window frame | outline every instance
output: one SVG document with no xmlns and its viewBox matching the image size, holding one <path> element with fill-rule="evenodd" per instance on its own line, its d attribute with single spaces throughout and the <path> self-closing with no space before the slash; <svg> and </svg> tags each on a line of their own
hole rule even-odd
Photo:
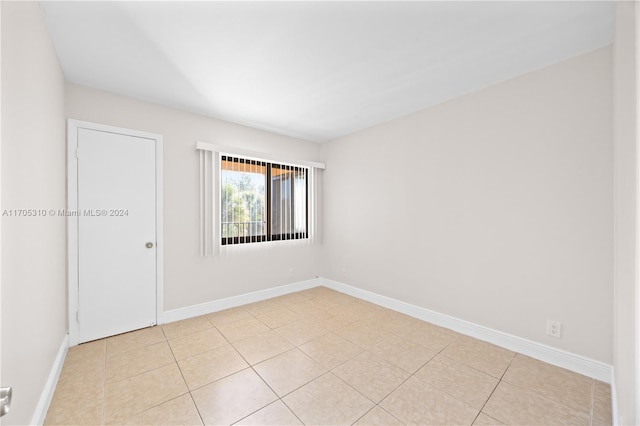
<svg viewBox="0 0 640 426">
<path fill-rule="evenodd" d="M 327 170 L 324 162 L 293 157 L 271 152 L 253 150 L 240 147 L 207 142 L 200 140 L 195 142 L 195 151 L 197 155 L 199 174 L 199 252 L 201 257 L 215 256 L 234 252 L 233 248 L 266 248 L 279 242 L 273 242 L 269 244 L 242 244 L 221 246 L 218 233 L 221 220 L 220 193 L 220 182 L 219 175 L 221 154 L 259 159 L 282 164 L 291 164 L 308 168 L 308 221 L 307 226 L 308 238 L 303 240 L 289 240 L 281 244 L 314 244 L 318 238 L 319 214 L 318 209 L 321 198 L 321 189 L 322 171 Z"/>
<path fill-rule="evenodd" d="M 220 233 L 218 240 L 221 247 L 248 245 L 259 243 L 279 241 L 292 241 L 308 240 L 310 236 L 310 196 L 310 175 L 312 168 L 308 166 L 247 156 L 239 154 L 220 152 L 218 157 L 219 161 L 218 168 L 218 215 L 220 219 L 218 229 Z M 256 235 L 224 237 L 222 217 L 223 208 L 222 197 L 222 183 L 223 161 L 231 161 L 235 163 L 253 162 L 265 166 L 265 194 L 264 209 L 265 233 L 261 235 Z M 274 167 L 278 169 L 291 171 L 290 186 L 290 193 L 291 199 L 289 203 L 290 215 L 293 226 L 293 232 L 273 234 L 273 210 L 272 171 Z M 295 191 L 296 173 L 303 171 L 305 193 L 304 202 L 304 232 L 295 232 L 296 209 L 295 204 Z"/>
</svg>

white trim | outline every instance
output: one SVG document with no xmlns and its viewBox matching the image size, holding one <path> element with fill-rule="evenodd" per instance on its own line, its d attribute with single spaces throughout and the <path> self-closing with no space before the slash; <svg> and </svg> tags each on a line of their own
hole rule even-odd
<svg viewBox="0 0 640 426">
<path fill-rule="evenodd" d="M 78 139 L 78 129 L 83 128 L 151 139 L 155 140 L 156 150 L 156 300 L 156 323 L 161 324 L 163 320 L 164 302 L 164 271 L 163 264 L 164 260 L 163 207 L 163 135 L 77 120 L 69 118 L 67 137 L 67 185 L 68 211 L 78 211 L 78 205 L 77 192 L 78 166 L 76 154 Z M 79 332 L 76 314 L 78 310 L 79 301 L 78 296 L 78 218 L 74 216 L 68 216 L 67 228 L 68 242 L 68 300 L 69 346 L 76 346 L 79 341 Z"/>
<path fill-rule="evenodd" d="M 354 287 L 334 280 L 320 277 L 313 279 L 273 288 L 227 298 L 164 312 L 164 321 L 171 322 L 186 319 L 283 295 L 319 286 L 323 286 L 393 310 L 452 330 L 534 358 L 542 361 L 601 381 L 612 385 L 612 402 L 615 403 L 615 392 L 613 367 L 608 364 L 496 330 L 424 308 Z M 614 404 L 614 419 L 617 419 L 617 411 Z"/>
<path fill-rule="evenodd" d="M 221 245 L 220 235 L 217 235 L 222 221 L 222 213 L 220 204 L 221 184 L 221 159 L 222 155 L 237 156 L 253 160 L 271 162 L 307 168 L 309 172 L 308 177 L 308 237 L 300 240 L 286 240 L 281 243 L 290 244 L 294 241 L 303 241 L 307 244 L 313 244 L 317 231 L 317 175 L 316 169 L 325 169 L 325 164 L 312 161 L 288 159 L 268 153 L 212 144 L 207 142 L 197 141 L 196 146 L 199 156 L 199 196 L 200 256 L 205 257 L 213 255 L 227 254 L 247 250 L 263 249 L 273 245 L 273 241 L 264 241 L 253 244 Z"/>
<path fill-rule="evenodd" d="M 612 419 L 613 425 L 619 425 L 614 366 L 555 348 L 450 316 L 338 282 L 327 278 L 317 277 L 317 278 L 282 286 L 254 292 L 164 312 L 164 321 L 169 322 L 182 320 L 260 301 L 319 286 L 323 286 L 393 310 L 455 331 L 539 360 L 601 381 L 611 385 Z"/>
<path fill-rule="evenodd" d="M 640 43 L 639 39 L 640 35 L 640 4 L 635 1 L 635 11 L 636 13 L 634 25 L 635 57 L 635 69 L 636 73 L 635 86 L 636 91 L 635 96 L 635 110 L 636 114 L 635 121 L 635 147 L 636 151 L 635 174 L 636 203 L 635 220 L 636 239 L 635 256 L 636 261 L 635 268 L 635 356 L 635 388 L 634 390 L 636 401 L 640 401 Z M 619 422 L 617 407 L 617 395 L 613 407 L 615 407 L 613 420 L 616 426 Z M 636 422 L 640 423 L 640 407 L 635 405 L 635 412 Z"/>
<path fill-rule="evenodd" d="M 617 395 L 615 377 L 615 371 L 613 365 L 611 368 L 611 376 L 610 383 L 611 393 L 612 421 L 612 425 L 615 426 L 619 425 L 618 409 L 617 400 Z"/>
<path fill-rule="evenodd" d="M 330 279 L 320 278 L 321 285 L 335 290 L 373 303 L 408 315 L 496 345 L 569 370 L 611 384 L 611 365 L 519 337 L 427 309 L 341 283 Z"/>
<path fill-rule="evenodd" d="M 214 178 L 217 174 L 219 159 L 219 155 L 213 152 L 204 150 L 199 150 L 199 186 L 200 198 L 199 202 L 200 226 L 200 256 L 208 256 L 214 254 L 215 221 L 216 221 L 214 213 L 217 205 L 216 200 L 217 189 L 215 184 L 220 180 Z"/>
<path fill-rule="evenodd" d="M 65 360 L 69 345 L 69 337 L 66 333 L 53 364 L 50 372 L 31 420 L 30 424 L 35 425 L 43 425 L 58 381 L 59 376 Z"/>
<path fill-rule="evenodd" d="M 325 163 L 307 160 L 294 159 L 290 157 L 276 155 L 271 153 L 249 150 L 241 148 L 220 145 L 199 141 L 196 144 L 196 150 L 210 151 L 215 152 L 252 157 L 257 159 L 288 163 L 295 165 L 305 166 L 320 169 L 325 169 L 326 167 Z"/>
<path fill-rule="evenodd" d="M 166 323 L 182 320 L 223 310 L 280 296 L 299 291 L 308 289 L 322 285 L 320 278 L 315 278 L 286 285 L 230 297 L 222 299 L 163 312 L 163 317 Z"/>
<path fill-rule="evenodd" d="M 79 331 L 77 319 L 77 314 L 79 302 L 78 282 L 79 278 L 78 265 L 78 220 L 74 217 L 68 217 L 67 224 L 68 278 L 68 314 L 69 336 L 69 346 L 76 345 L 79 340 Z M 76 154 L 78 134 L 78 130 L 80 123 L 73 120 L 68 120 L 67 143 L 67 206 L 70 211 L 76 211 L 78 204 L 77 192 L 78 188 L 77 175 L 77 161 Z"/>
<path fill-rule="evenodd" d="M 156 324 L 163 324 L 164 304 L 164 209 L 163 184 L 164 172 L 163 167 L 164 161 L 163 136 L 154 134 L 156 141 Z"/>
<path fill-rule="evenodd" d="M 634 32 L 635 54 L 635 109 L 635 145 L 636 155 L 634 168 L 635 178 L 635 195 L 636 199 L 635 222 L 635 266 L 634 270 L 635 274 L 634 279 L 635 307 L 635 342 L 634 355 L 635 373 L 634 388 L 631 392 L 635 395 L 635 400 L 637 404 L 640 399 L 640 41 L 638 37 L 640 36 L 640 3 L 634 2 L 635 9 Z M 635 405 L 630 413 L 631 421 L 635 415 L 635 422 L 640 424 L 640 405 L 636 405 Z M 614 409 L 612 412 L 614 415 L 613 420 L 615 426 L 619 423 L 617 400 L 617 393 L 616 395 Z"/>
</svg>

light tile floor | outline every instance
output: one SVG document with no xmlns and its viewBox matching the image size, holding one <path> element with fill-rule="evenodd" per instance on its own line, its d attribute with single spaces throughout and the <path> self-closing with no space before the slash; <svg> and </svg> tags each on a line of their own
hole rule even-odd
<svg viewBox="0 0 640 426">
<path fill-rule="evenodd" d="M 70 348 L 44 424 L 145 424 L 189 425 L 212 424 L 273 425 L 419 424 L 423 425 L 572 424 L 595 425 L 611 424 L 611 397 L 609 385 L 322 287 L 316 288 L 204 316 L 132 332 Z"/>
</svg>

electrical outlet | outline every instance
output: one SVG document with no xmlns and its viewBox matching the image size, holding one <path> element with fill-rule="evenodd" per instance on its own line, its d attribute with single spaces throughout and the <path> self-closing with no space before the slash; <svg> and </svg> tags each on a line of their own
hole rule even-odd
<svg viewBox="0 0 640 426">
<path fill-rule="evenodd" d="M 294 269 L 292 268 L 291 267 L 288 271 L 288 277 L 291 279 L 295 278 L 294 277 Z"/>
<path fill-rule="evenodd" d="M 547 327 L 546 334 L 549 336 L 557 338 L 561 338 L 562 328 L 562 323 L 557 321 L 549 320 L 547 322 Z"/>
</svg>

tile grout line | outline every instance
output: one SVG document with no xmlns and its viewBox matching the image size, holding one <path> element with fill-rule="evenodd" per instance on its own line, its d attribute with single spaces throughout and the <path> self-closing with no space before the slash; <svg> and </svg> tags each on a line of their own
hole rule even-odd
<svg viewBox="0 0 640 426">
<path fill-rule="evenodd" d="M 252 370 L 273 393 L 277 398 L 276 400 L 238 420 L 234 424 L 239 422 L 267 407 L 279 401 L 304 425 L 304 423 L 294 411 L 286 403 L 282 398 L 301 388 L 330 372 L 328 369 L 325 373 L 313 379 L 288 393 L 282 397 L 272 388 L 253 366 L 240 352 L 231 341 L 230 342 L 222 332 L 221 333 L 239 355 L 249 366 Z M 244 310 L 268 328 L 270 332 L 274 332 L 290 344 L 292 345 L 292 348 L 280 353 L 261 361 L 257 364 L 267 361 L 293 349 L 297 349 L 306 356 L 310 356 L 299 347 L 302 345 L 296 345 L 277 332 L 276 329 L 281 327 L 273 328 L 249 311 Z M 287 309 L 297 315 L 301 315 L 302 314 L 288 308 L 288 307 L 282 304 L 280 308 Z M 261 314 L 267 314 L 274 311 L 266 311 Z M 324 367 L 311 357 L 309 358 L 323 367 Z M 289 322 L 281 326 L 287 325 L 293 322 Z M 246 338 L 248 339 L 256 336 L 251 336 Z"/>
<path fill-rule="evenodd" d="M 389 412 L 379 405 L 382 402 L 411 378 L 415 375 L 415 371 L 414 373 L 409 373 L 409 376 L 405 379 L 397 386 L 393 388 L 393 389 L 377 402 L 373 401 L 339 376 L 334 373 L 334 377 L 335 376 L 364 397 L 374 403 L 374 407 L 373 407 L 361 416 L 355 423 L 376 407 L 378 407 L 391 415 L 402 423 L 397 417 Z M 363 353 L 366 352 L 374 357 L 383 361 L 389 363 L 394 366 L 405 372 L 407 371 L 396 366 L 388 361 L 382 359 L 378 357 L 374 354 L 370 352 L 365 348 L 358 346 L 364 351 L 359 354 L 351 358 L 350 360 Z M 418 370 L 423 367 L 431 361 L 439 352 L 430 359 L 430 360 L 424 363 Z M 344 363 L 340 364 L 341 365 L 349 361 L 345 361 Z M 337 365 L 334 369 L 339 367 Z M 350 342 L 354 344 L 356 343 Z"/>
<path fill-rule="evenodd" d="M 487 404 L 497 389 L 498 387 L 503 381 L 504 376 L 511 366 L 511 365 L 517 356 L 517 353 L 513 353 L 515 354 L 509 362 L 508 366 L 507 366 L 502 374 L 498 380 L 498 381 L 493 389 L 482 406 L 479 412 L 476 417 L 472 423 L 473 424 L 477 420 L 480 415 L 481 414 L 485 414 L 487 416 L 492 417 L 487 414 L 483 412 L 484 409 Z M 497 419 L 495 420 L 502 421 L 498 419 Z"/>
<path fill-rule="evenodd" d="M 427 383 L 414 375 L 418 372 L 418 371 L 423 368 L 444 351 L 450 344 L 449 343 L 439 351 L 413 373 L 392 391 L 383 398 L 380 402 L 384 401 L 387 398 L 401 386 L 409 380 L 409 379 L 414 378 L 422 383 Z M 430 383 L 428 383 L 431 386 L 441 392 L 467 405 L 470 405 L 465 402 L 460 400 L 447 392 L 444 391 Z M 382 408 L 384 411 L 384 407 L 379 407 Z M 393 418 L 394 417 L 392 413 Z"/>
<path fill-rule="evenodd" d="M 592 426 L 593 424 L 593 418 L 595 399 L 595 380 L 592 380 L 592 386 L 591 397 L 590 406 L 589 421 L 589 425 Z"/>
<path fill-rule="evenodd" d="M 414 377 L 415 373 L 429 363 L 433 359 L 443 351 L 448 345 L 448 344 L 438 352 L 413 373 L 412 373 L 397 386 L 387 394 L 378 402 L 373 401 L 339 376 L 333 373 L 336 377 L 374 404 L 374 406 L 360 417 L 356 422 L 359 420 L 376 407 L 378 407 L 386 412 L 399 421 L 404 424 L 404 422 L 400 421 L 396 416 L 389 412 L 379 405 L 382 402 L 411 378 Z M 346 361 L 342 363 L 334 368 L 335 369 L 363 353 L 366 352 L 378 359 L 391 364 L 403 371 L 407 372 L 394 364 L 380 358 L 363 347 L 345 338 L 347 337 L 339 336 L 362 349 L 363 351 Z M 330 372 L 334 372 L 331 369 Z"/>
<path fill-rule="evenodd" d="M 149 328 L 158 327 L 162 332 L 163 336 L 165 336 L 165 340 L 150 343 L 127 350 L 121 352 L 123 353 L 132 351 L 136 349 L 144 348 L 162 343 L 166 343 L 169 349 L 174 360 L 174 362 L 184 381 L 186 386 L 186 381 L 178 364 L 172 349 L 170 345 L 163 327 L 160 324 Z M 116 383 L 131 379 L 150 372 L 155 371 L 168 366 L 172 364 L 168 363 L 163 365 L 129 376 L 123 379 L 117 380 L 110 383 Z M 187 385 L 187 393 L 176 396 L 160 403 L 147 408 L 143 410 L 133 414 L 133 415 L 137 415 L 158 407 L 168 402 L 176 399 L 189 393 L 189 389 Z"/>
<path fill-rule="evenodd" d="M 104 358 L 105 356 L 104 363 L 103 376 L 102 391 L 103 395 L 102 396 L 102 420 L 101 424 L 103 425 L 105 424 L 106 408 L 106 386 L 107 364 L 107 337 L 104 340 Z"/>
<path fill-rule="evenodd" d="M 407 371 L 390 362 L 380 358 L 368 350 L 369 349 L 348 339 L 347 337 L 336 334 L 333 328 L 326 333 L 321 336 L 317 336 L 317 338 L 330 334 L 333 334 L 356 346 L 362 350 L 360 353 L 355 355 L 347 360 L 344 361 L 337 366 L 318 377 L 288 393 L 288 395 L 327 374 L 330 373 L 335 377 L 366 399 L 372 402 L 374 406 L 357 419 L 356 422 L 376 407 L 378 407 L 402 423 L 404 423 L 387 411 L 377 403 L 369 398 L 339 376 L 332 372 L 335 369 L 363 353 L 366 352 L 375 358 L 381 360 L 382 362 L 389 363 L 394 366 L 405 372 Z M 416 373 L 406 372 L 410 375 L 380 400 L 381 402 L 408 380 Z M 385 341 L 399 334 L 402 330 L 398 330 L 382 337 L 382 341 Z M 363 318 L 353 321 L 348 324 L 342 326 L 339 328 L 344 328 L 344 327 L 359 321 L 364 321 L 365 324 L 371 320 L 370 316 L 369 318 Z M 418 370 L 423 367 L 448 346 L 448 344 L 444 347 L 421 366 Z M 299 347 L 309 342 L 305 342 L 295 347 L 307 354 Z"/>
<path fill-rule="evenodd" d="M 172 364 L 170 361 L 165 364 L 159 365 L 153 368 L 136 373 L 116 380 L 108 381 L 106 375 L 106 365 L 105 368 L 105 386 L 112 383 L 117 383 L 137 377 L 150 372 L 155 371 L 168 366 Z M 140 346 L 130 350 L 131 351 L 136 349 L 140 349 L 159 344 L 166 342 L 168 347 L 172 354 L 175 361 L 175 356 L 174 356 L 170 346 L 167 341 L 159 341 L 161 342 L 156 342 L 148 344 L 149 345 Z"/>
<path fill-rule="evenodd" d="M 176 361 L 178 368 L 183 376 L 183 380 L 184 380 L 190 393 L 197 390 L 201 389 L 213 383 L 231 376 L 241 371 L 243 371 L 251 367 L 251 366 L 224 334 L 213 325 L 213 326 L 222 336 L 230 347 L 247 363 L 247 367 L 242 368 L 239 370 L 226 375 L 219 378 L 210 382 L 204 384 L 193 389 L 190 388 L 185 379 L 181 369 L 177 360 Z M 222 347 L 222 345 L 213 349 L 196 354 L 184 359 L 186 360 Z"/>
<path fill-rule="evenodd" d="M 133 415 L 137 415 L 158 407 L 168 402 L 176 399 L 189 393 L 190 394 L 188 386 L 186 386 L 186 381 L 178 364 L 172 349 L 166 336 L 164 329 L 161 325 L 157 325 L 153 327 L 159 327 L 165 337 L 165 339 L 161 341 L 149 343 L 145 345 L 140 346 L 121 352 L 123 353 L 132 351 L 136 349 L 143 348 L 151 346 L 165 342 L 169 349 L 174 360 L 174 363 L 178 369 L 184 382 L 188 392 L 169 399 L 158 404 L 156 404 L 143 410 L 133 414 Z M 172 364 L 168 363 L 151 369 L 144 371 L 140 373 L 129 376 L 123 379 L 117 380 L 110 383 L 116 383 L 124 381 L 150 372 L 155 371 L 168 366 Z M 194 404 L 195 407 L 195 401 Z M 197 411 L 197 405 L 196 408 Z"/>
<path fill-rule="evenodd" d="M 167 340 L 166 340 L 172 355 L 174 359 L 175 364 L 178 369 L 187 389 L 187 392 L 197 412 L 200 419 L 202 425 L 206 424 L 205 423 L 201 413 L 193 397 L 191 390 L 188 385 L 185 378 L 181 368 L 170 344 L 163 327 L 161 325 L 163 334 Z M 181 395 L 173 399 L 179 398 Z"/>
<path fill-rule="evenodd" d="M 279 400 L 281 400 L 280 396 L 271 387 L 264 379 L 255 369 L 253 365 L 252 365 L 226 336 L 212 323 L 212 324 L 234 350 L 244 361 L 248 366 L 248 367 L 240 370 L 210 383 L 201 387 L 203 387 L 216 382 L 239 372 L 247 369 L 251 369 L 260 379 L 272 392 L 276 397 L 277 399 L 242 418 L 234 422 L 233 424 L 237 423 L 261 410 Z M 255 317 L 252 313 L 245 310 L 249 315 L 251 315 L 257 320 L 264 324 L 264 323 Z M 272 332 L 273 330 L 267 326 Z"/>
<path fill-rule="evenodd" d="M 351 424 L 354 425 L 357 423 L 373 410 L 377 407 L 379 407 L 377 403 L 376 405 L 375 402 L 373 407 L 372 407 L 355 420 L 356 421 Z"/>
<path fill-rule="evenodd" d="M 503 379 L 507 372 L 506 369 L 500 380 L 500 383 L 504 383 L 508 385 L 512 386 L 520 390 L 534 395 L 544 400 L 549 401 L 558 405 L 564 408 L 581 417 L 586 415 L 591 425 L 590 417 L 591 417 L 589 413 L 585 413 L 565 404 L 560 402 L 546 394 L 541 394 L 533 390 L 528 389 L 508 382 Z M 528 357 L 520 353 L 516 352 L 509 366 L 511 366 L 511 363 L 519 356 Z M 592 390 L 594 385 L 595 381 L 594 379 L 590 378 L 592 381 Z"/>
<path fill-rule="evenodd" d="M 253 367 L 250 362 L 246 359 L 227 337 L 219 330 L 217 331 L 220 333 L 233 349 L 243 360 L 248 366 L 248 367 L 235 372 L 206 384 L 200 387 L 207 386 L 218 381 L 226 378 L 245 370 L 251 369 L 273 393 L 277 397 L 276 401 L 273 401 L 263 407 L 258 408 L 257 410 L 252 412 L 241 418 L 232 423 L 233 424 L 240 422 L 250 416 L 267 407 L 275 402 L 279 399 L 278 395 L 264 379 L 258 373 Z M 252 313 L 245 310 L 249 315 L 253 316 Z"/>
<path fill-rule="evenodd" d="M 270 359 L 272 359 L 280 355 L 293 349 L 297 349 L 303 354 L 325 369 L 326 371 L 319 376 L 314 378 L 289 392 L 281 397 L 266 381 L 259 373 L 244 357 L 230 341 L 230 344 L 249 365 L 250 367 L 260 378 L 269 388 L 276 396 L 287 408 L 303 425 L 304 423 L 302 420 L 284 400 L 283 398 L 295 392 L 303 387 L 328 374 L 332 374 L 332 375 L 340 380 L 355 391 L 362 395 L 364 398 L 369 399 L 339 377 L 334 374 L 331 370 L 325 367 L 312 357 L 305 352 L 299 347 L 309 342 L 306 341 L 298 345 L 296 345 L 292 342 L 282 336 L 278 333 L 284 340 L 293 345 L 293 348 L 281 353 L 260 362 L 264 362 Z M 332 330 L 327 330 L 327 333 L 317 336 L 309 341 L 322 337 L 333 332 Z M 262 410 L 265 406 L 243 418 L 248 417 L 258 411 Z M 295 311 L 291 311 L 298 315 L 302 315 L 304 313 L 299 313 Z M 268 329 L 269 327 L 271 331 L 278 332 L 272 328 L 267 325 Z M 264 324 L 260 319 L 256 317 L 256 319 Z M 374 403 L 374 408 L 377 404 L 372 401 L 370 401 Z M 273 404 L 272 402 L 266 406 Z M 288 309 L 285 305 L 284 308 Z M 242 419 L 238 420 L 241 421 Z"/>
<path fill-rule="evenodd" d="M 279 400 L 296 418 L 300 421 L 301 425 L 305 425 L 305 424 L 302 420 L 285 401 L 281 398 L 279 398 Z"/>
<path fill-rule="evenodd" d="M 268 406 L 272 404 L 277 401 L 281 401 L 294 416 L 304 425 L 304 423 L 299 417 L 286 403 L 282 398 L 294 392 L 300 388 L 297 388 L 286 394 L 281 397 L 271 386 L 259 373 L 254 367 L 255 366 L 250 364 L 245 360 L 249 365 L 249 366 L 254 372 L 262 381 L 273 393 L 277 397 L 276 401 L 274 401 L 266 406 Z M 265 406 L 246 416 L 243 419 L 266 407 Z M 300 387 L 304 386 L 307 384 L 318 378 L 314 378 L 314 379 L 307 383 L 306 383 Z M 282 354 L 282 353 L 270 358 L 269 359 L 276 358 L 274 357 Z M 294 346 L 294 350 L 298 348 Z M 264 360 L 260 362 L 267 361 Z M 304 353 L 303 351 L 300 352 Z M 242 354 L 239 355 L 242 356 Z"/>
<path fill-rule="evenodd" d="M 451 341 L 432 356 L 412 373 L 406 370 L 392 362 L 373 353 L 368 347 L 364 347 L 341 335 L 336 333 L 336 330 L 343 329 L 361 320 L 365 324 L 370 324 L 375 328 L 376 319 L 380 317 L 380 313 L 376 315 L 366 315 L 366 310 L 360 313 L 366 316 L 344 324 L 340 322 L 324 324 L 327 332 L 319 336 L 315 336 L 311 339 L 300 344 L 292 344 L 292 342 L 282 336 L 273 328 L 268 325 L 256 315 L 240 307 L 236 307 L 241 309 L 248 314 L 247 319 L 252 318 L 265 325 L 269 331 L 258 333 L 258 335 L 266 333 L 274 332 L 294 347 L 256 363 L 256 365 L 274 358 L 286 352 L 295 348 L 326 370 L 325 372 L 294 389 L 281 397 L 274 390 L 240 352 L 236 346 L 237 343 L 245 339 L 240 340 L 232 343 L 218 328 L 209 317 L 209 315 L 202 315 L 212 327 L 215 330 L 221 335 L 226 343 L 233 348 L 235 352 L 248 366 L 197 388 L 194 391 L 201 388 L 243 371 L 249 367 L 271 391 L 276 398 L 271 402 L 261 407 L 237 421 L 235 423 L 239 422 L 272 405 L 279 401 L 303 424 L 301 418 L 285 403 L 284 398 L 293 393 L 326 375 L 331 374 L 338 379 L 348 387 L 367 400 L 373 402 L 374 405 L 363 414 L 355 421 L 356 423 L 366 416 L 378 407 L 390 416 L 403 423 L 393 414 L 384 409 L 380 404 L 388 398 L 409 380 L 414 377 L 424 383 L 428 383 L 440 392 L 453 398 L 470 406 L 468 403 L 457 398 L 447 391 L 433 385 L 428 381 L 423 381 L 417 377 L 417 373 L 436 358 L 441 355 L 471 369 L 493 377 L 493 376 L 467 364 L 466 362 L 461 362 L 442 353 L 456 340 Z M 377 359 L 385 363 L 392 365 L 410 375 L 405 379 L 382 398 L 379 403 L 373 401 L 357 389 L 333 372 L 337 368 L 352 360 L 356 357 L 366 352 Z M 332 369 L 326 367 L 312 356 L 300 348 L 310 342 L 328 335 L 333 335 L 358 347 L 361 351 L 357 354 L 341 362 Z M 104 366 L 102 374 L 102 420 L 101 424 L 106 424 L 106 391 L 108 371 L 108 360 L 109 356 L 108 341 L 109 338 L 104 338 Z M 504 380 L 510 368 L 514 367 L 514 360 L 522 354 L 515 352 L 508 364 L 498 379 L 496 384 L 476 415 L 473 422 L 477 421 L 486 406 L 495 394 L 499 386 L 503 383 L 511 385 L 512 384 Z M 589 411 L 587 412 L 589 425 L 594 425 L 596 389 L 596 381 L 592 379 L 591 386 Z M 314 310 L 297 312 L 289 308 L 290 304 L 282 303 L 280 307 L 295 313 L 295 314 L 311 321 L 321 320 L 322 318 L 317 316 L 318 312 Z M 174 362 L 180 372 L 183 381 L 186 385 L 186 380 L 163 326 L 160 326 L 164 340 L 170 350 Z M 382 332 L 383 337 L 381 341 L 386 342 L 393 337 L 399 337 L 411 342 L 416 343 L 412 340 L 402 336 L 402 328 L 387 334 Z M 333 299 L 313 295 L 302 302 L 298 302 L 298 304 L 304 303 L 315 300 L 319 306 L 328 303 Z M 537 391 L 529 391 L 527 387 L 522 387 L 518 386 L 519 389 L 529 392 L 545 400 L 552 401 L 550 394 L 541 394 Z M 204 424 L 204 419 L 193 397 L 191 388 L 187 385 L 186 387 L 201 422 Z M 117 381 L 126 380 L 139 375 L 165 367 L 170 364 L 166 364 L 128 377 Z M 140 412 L 145 412 L 161 405 L 169 401 L 182 397 L 184 394 L 155 405 Z M 555 401 L 559 405 L 570 410 L 576 414 L 581 414 L 577 410 Z M 175 338 L 179 338 L 188 337 L 202 330 L 192 332 L 188 332 Z M 133 344 L 128 344 L 124 347 L 128 348 L 123 353 L 136 349 L 136 347 L 129 349 Z M 327 315 L 333 315 L 333 311 L 325 309 L 322 311 Z M 259 315 L 265 315 L 275 311 L 264 310 Z M 163 342 L 153 342 L 140 347 L 146 347 Z M 342 309 L 349 309 L 349 304 L 343 304 Z M 390 329 L 379 325 L 378 330 Z M 189 358 L 201 354 L 201 353 L 191 355 Z M 257 335 L 253 335 L 246 338 L 247 340 Z M 120 353 L 116 349 L 115 354 Z M 138 415 L 134 413 L 130 417 Z M 429 324 L 427 321 L 422 321 L 417 320 Z M 455 337 L 458 333 L 453 332 Z M 406 349 L 403 353 L 410 350 Z M 424 347 L 422 344 L 418 346 Z M 276 297 L 271 299 L 278 299 Z M 389 359 L 396 359 L 392 357 Z"/>
<path fill-rule="evenodd" d="M 293 415 L 304 425 L 304 423 L 292 409 L 286 403 L 283 399 L 259 373 L 254 367 L 235 346 L 222 332 L 220 332 L 223 336 L 229 343 L 239 356 L 246 362 L 249 367 L 271 391 L 276 397 L 277 399 L 242 418 L 233 423 L 234 424 L 238 423 L 246 418 L 271 405 L 278 401 L 282 402 Z M 292 348 L 279 354 L 273 356 L 259 362 L 258 364 L 274 358 L 292 349 L 299 349 L 303 353 L 305 352 L 301 350 L 296 346 L 278 333 L 272 328 L 254 315 L 250 311 L 246 311 L 251 315 L 257 320 L 263 324 L 268 327 L 270 332 L 275 332 L 286 341 L 293 346 Z M 297 388 L 283 396 L 288 395 L 293 392 L 300 388 Z M 307 384 L 318 378 L 314 378 L 314 379 L 300 387 L 304 386 Z M 256 336 L 246 337 L 251 338 Z M 242 339 L 241 341 L 246 339 Z"/>
</svg>

